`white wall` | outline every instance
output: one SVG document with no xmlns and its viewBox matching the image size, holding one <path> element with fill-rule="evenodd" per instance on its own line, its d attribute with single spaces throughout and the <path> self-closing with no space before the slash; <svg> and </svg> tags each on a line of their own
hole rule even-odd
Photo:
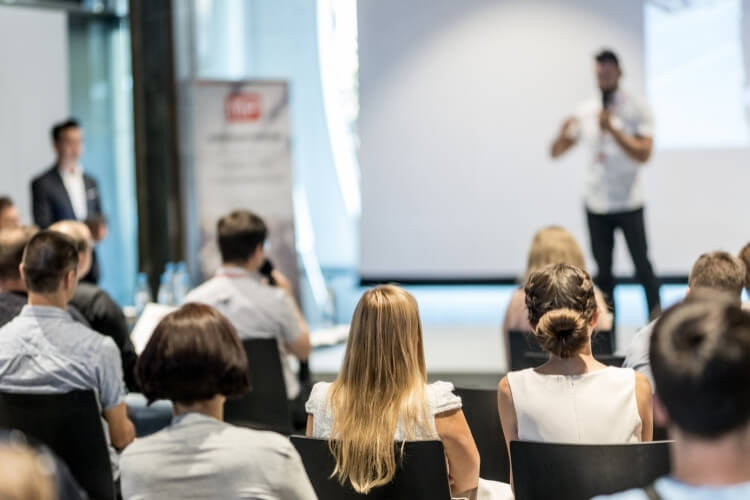
<svg viewBox="0 0 750 500">
<path fill-rule="evenodd" d="M 30 180 L 52 164 L 54 159 L 49 132 L 52 124 L 67 117 L 69 109 L 67 21 L 64 13 L 38 9 L 0 6 L 0 111 L 0 177 L 3 181 L 0 190 L 0 195 L 10 195 L 18 206 L 25 222 L 32 222 L 30 190 Z"/>
<path fill-rule="evenodd" d="M 559 224 L 570 228 L 586 248 L 588 243 L 582 198 L 583 151 L 576 150 L 557 163 L 547 158 L 548 147 L 561 122 L 581 100 L 597 93 L 593 76 L 592 54 L 604 46 L 617 50 L 625 71 L 624 88 L 644 95 L 644 36 L 643 7 L 640 1 L 602 0 L 549 1 L 545 0 L 380 0 L 359 2 L 360 85 L 360 161 L 362 172 L 361 275 L 377 277 L 507 277 L 521 274 L 532 233 L 544 225 Z M 647 193 L 647 222 L 653 263 L 660 274 L 686 274 L 698 253 L 721 246 L 735 252 L 749 237 L 743 211 L 750 175 L 747 150 L 657 152 L 643 174 Z M 620 273 L 632 270 L 623 241 L 619 241 L 615 266 Z"/>
</svg>

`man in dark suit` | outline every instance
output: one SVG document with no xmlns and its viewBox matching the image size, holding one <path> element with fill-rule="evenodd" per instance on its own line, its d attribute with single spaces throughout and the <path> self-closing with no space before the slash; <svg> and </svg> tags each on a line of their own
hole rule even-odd
<svg viewBox="0 0 750 500">
<path fill-rule="evenodd" d="M 80 159 L 83 149 L 83 134 L 77 120 L 70 119 L 53 126 L 52 131 L 53 146 L 56 153 L 56 162 L 51 168 L 32 181 L 33 218 L 36 224 L 43 229 L 60 220 L 74 220 L 85 221 L 91 228 L 95 241 L 101 241 L 106 235 L 106 223 L 102 213 L 99 191 L 95 179 L 84 172 L 80 164 Z M 95 283 L 99 280 L 98 264 L 95 256 L 91 271 L 83 280 Z"/>
</svg>

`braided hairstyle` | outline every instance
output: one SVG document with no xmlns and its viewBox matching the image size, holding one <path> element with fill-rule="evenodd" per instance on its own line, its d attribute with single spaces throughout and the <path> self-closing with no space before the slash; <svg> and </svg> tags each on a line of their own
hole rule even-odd
<svg viewBox="0 0 750 500">
<path fill-rule="evenodd" d="M 546 266 L 530 274 L 525 286 L 525 299 L 529 321 L 534 329 L 535 336 L 541 348 L 561 358 L 571 358 L 584 349 L 590 339 L 590 325 L 598 309 L 593 282 L 587 272 L 573 265 L 561 263 Z"/>
</svg>

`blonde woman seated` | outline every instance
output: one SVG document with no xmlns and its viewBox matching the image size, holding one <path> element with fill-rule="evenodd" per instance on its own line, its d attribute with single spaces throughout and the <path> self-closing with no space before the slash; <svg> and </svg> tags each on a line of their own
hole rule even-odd
<svg viewBox="0 0 750 500">
<path fill-rule="evenodd" d="M 334 383 L 319 383 L 314 386 L 306 406 L 308 414 L 307 435 L 319 438 L 331 438 L 336 464 L 335 475 L 344 484 L 348 481 L 357 492 L 365 493 L 392 480 L 399 465 L 392 441 L 441 439 L 445 450 L 453 496 L 472 496 L 478 485 L 480 460 L 476 446 L 461 408 L 461 399 L 452 393 L 453 385 L 444 381 L 427 384 L 421 324 L 416 301 L 412 295 L 398 287 L 387 285 L 367 291 L 360 300 L 354 313 L 342 370 Z"/>
<path fill-rule="evenodd" d="M 515 440 L 580 443 L 620 443 L 650 441 L 653 433 L 651 388 L 647 377 L 630 369 L 604 366 L 591 355 L 591 335 L 600 313 L 591 279 L 585 271 L 568 264 L 555 264 L 532 273 L 525 287 L 526 304 L 529 318 L 540 346 L 550 354 L 550 360 L 538 367 L 509 373 L 499 382 L 498 399 L 499 411 L 506 443 Z"/>
<path fill-rule="evenodd" d="M 585 269 L 585 262 L 583 252 L 572 234 L 562 227 L 552 226 L 539 230 L 534 236 L 528 254 L 526 270 L 522 282 L 526 282 L 531 273 L 551 264 L 564 263 L 573 265 L 581 269 Z M 533 329 L 529 321 L 525 301 L 525 296 L 523 288 L 518 288 L 512 296 L 505 313 L 502 329 L 508 369 L 511 365 L 509 331 L 532 331 Z M 602 292 L 595 288 L 595 296 L 599 311 L 598 320 L 594 330 L 603 331 L 611 330 L 613 326 L 613 316 L 608 307 Z"/>
</svg>

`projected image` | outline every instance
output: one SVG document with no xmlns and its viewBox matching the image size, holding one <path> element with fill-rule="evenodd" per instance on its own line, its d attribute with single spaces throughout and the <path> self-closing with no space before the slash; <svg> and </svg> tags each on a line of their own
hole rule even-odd
<svg viewBox="0 0 750 500">
<path fill-rule="evenodd" d="M 645 4 L 645 32 L 646 85 L 649 101 L 655 113 L 655 140 L 659 149 L 694 149 L 750 147 L 750 2 L 739 0 L 655 0 Z"/>
</svg>

